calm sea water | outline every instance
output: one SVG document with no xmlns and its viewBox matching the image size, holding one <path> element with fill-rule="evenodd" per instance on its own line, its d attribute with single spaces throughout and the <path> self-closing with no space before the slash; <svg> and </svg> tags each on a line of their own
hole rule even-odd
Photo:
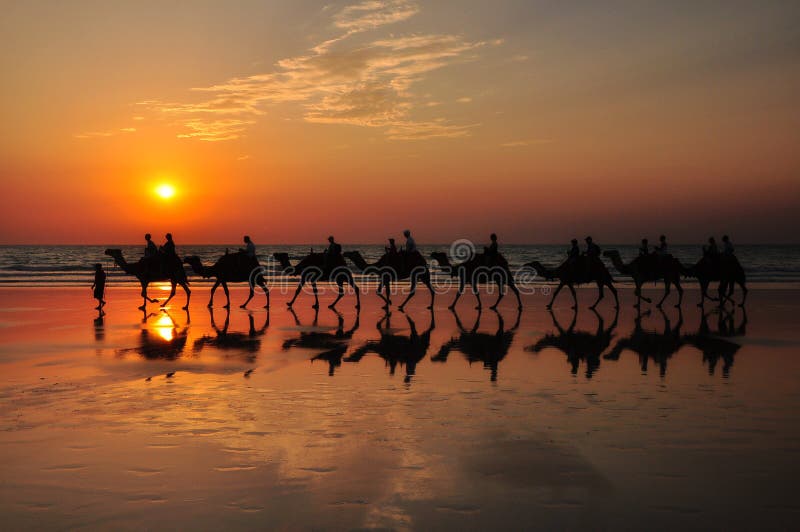
<svg viewBox="0 0 800 532">
<path fill-rule="evenodd" d="M 102 262 L 109 274 L 109 283 L 115 285 L 137 285 L 135 279 L 122 273 L 104 253 L 105 246 L 0 246 L 0 286 L 76 286 L 91 283 L 93 263 Z M 774 286 L 800 283 L 800 246 L 739 245 L 736 254 L 746 270 L 749 282 Z M 555 266 L 565 258 L 566 246 L 546 245 L 508 245 L 501 248 L 513 270 L 532 260 L 538 260 L 549 266 Z M 267 245 L 259 248 L 259 258 L 275 279 L 280 277 L 280 268 L 271 259 L 273 252 L 288 252 L 293 262 L 303 257 L 312 247 L 318 251 L 324 249 L 322 244 L 314 246 L 305 245 Z M 207 264 L 213 263 L 227 248 L 223 245 L 192 245 L 178 247 L 180 256 L 197 255 Z M 692 264 L 701 257 L 700 245 L 672 245 L 670 251 L 685 264 Z M 368 262 L 373 262 L 384 252 L 381 245 L 345 245 L 344 250 L 359 250 Z M 636 246 L 614 245 L 602 245 L 603 249 L 618 249 L 626 261 L 636 257 Z M 129 261 L 139 260 L 144 246 L 113 246 L 121 248 Z M 426 258 L 433 251 L 448 251 L 449 244 L 419 246 Z M 193 275 L 187 266 L 192 281 L 202 283 L 210 282 Z M 361 279 L 357 275 L 356 282 L 369 283 L 371 279 Z M 436 263 L 432 262 L 433 271 L 441 273 Z M 622 281 L 626 281 L 612 269 L 612 273 Z M 235 251 L 239 246 L 231 245 L 227 249 Z M 610 268 L 610 261 L 604 258 Z"/>
</svg>

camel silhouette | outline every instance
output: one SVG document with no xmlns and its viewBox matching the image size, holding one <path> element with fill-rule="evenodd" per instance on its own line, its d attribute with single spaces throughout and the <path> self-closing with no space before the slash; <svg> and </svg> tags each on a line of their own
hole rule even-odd
<svg viewBox="0 0 800 532">
<path fill-rule="evenodd" d="M 572 321 L 567 329 L 562 328 L 554 313 L 550 312 L 551 318 L 558 334 L 548 333 L 535 344 L 525 347 L 525 351 L 538 353 L 547 348 L 554 348 L 563 352 L 566 356 L 573 375 L 577 374 L 581 361 L 586 364 L 586 378 L 591 379 L 593 375 L 599 368 L 602 353 L 609 347 L 618 323 L 618 311 L 615 312 L 613 321 L 609 327 L 605 329 L 603 317 L 592 308 L 597 320 L 597 328 L 594 334 L 584 331 L 576 331 L 577 309 L 573 314 Z"/>
<path fill-rule="evenodd" d="M 225 321 L 221 329 L 216 325 L 213 307 L 209 307 L 210 323 L 216 334 L 212 335 L 204 335 L 194 341 L 193 351 L 200 353 L 207 345 L 223 351 L 230 350 L 234 351 L 238 354 L 244 355 L 248 362 L 254 362 L 261 346 L 261 337 L 265 334 L 270 322 L 270 312 L 266 312 L 264 324 L 256 330 L 254 315 L 248 311 L 249 328 L 247 332 L 229 332 L 230 318 L 230 310 L 226 309 Z"/>
<path fill-rule="evenodd" d="M 318 350 L 324 350 L 311 358 L 311 362 L 323 360 L 329 363 L 329 375 L 333 377 L 335 369 L 341 365 L 343 357 L 347 351 L 349 343 L 360 325 L 360 312 L 357 312 L 352 328 L 345 331 L 344 326 L 344 317 L 340 312 L 333 310 L 337 317 L 337 326 L 334 333 L 317 329 L 319 313 L 316 308 L 312 325 L 313 330 L 307 331 L 301 331 L 298 337 L 285 340 L 281 348 L 285 351 L 295 348 Z M 294 310 L 289 308 L 297 327 L 303 327 Z"/>
<path fill-rule="evenodd" d="M 263 273 L 257 259 L 251 259 L 241 253 L 227 253 L 218 259 L 216 263 L 210 266 L 203 265 L 199 257 L 195 256 L 185 257 L 183 262 L 190 265 L 195 273 L 205 278 L 215 277 L 215 282 L 211 289 L 210 299 L 208 305 L 210 309 L 213 305 L 213 300 L 216 289 L 222 285 L 227 301 L 223 308 L 230 308 L 230 299 L 228 283 L 235 282 L 247 282 L 249 287 L 249 295 L 247 299 L 239 308 L 245 308 L 254 296 L 254 288 L 256 284 L 262 288 L 265 294 L 267 302 L 264 308 L 269 308 L 270 294 L 265 281 Z"/>
<path fill-rule="evenodd" d="M 465 329 L 456 311 L 452 309 L 460 333 L 458 337 L 454 337 L 443 345 L 435 356 L 431 357 L 432 362 L 446 362 L 450 351 L 454 349 L 462 353 L 467 359 L 470 365 L 474 362 L 481 362 L 486 370 L 490 370 L 490 380 L 494 383 L 497 379 L 499 362 L 503 360 L 508 353 L 513 341 L 516 329 L 520 326 L 521 310 L 518 309 L 515 324 L 509 329 L 505 329 L 504 320 L 501 314 L 495 310 L 498 320 L 498 329 L 494 334 L 478 332 L 482 313 L 478 311 L 474 325 L 470 330 Z"/>
<path fill-rule="evenodd" d="M 531 267 L 548 280 L 559 279 L 559 284 L 554 292 L 550 301 L 547 305 L 547 309 L 551 309 L 557 296 L 564 286 L 568 287 L 572 293 L 574 304 L 572 308 L 577 308 L 577 299 L 574 285 L 594 282 L 597 286 L 599 291 L 597 300 L 588 308 L 594 310 L 599 303 L 604 297 L 604 289 L 606 285 L 615 297 L 615 308 L 619 308 L 619 303 L 617 291 L 613 284 L 613 279 L 609 271 L 600 260 L 592 260 L 588 257 L 582 255 L 576 264 L 570 264 L 567 260 L 557 267 L 552 269 L 544 266 L 539 261 L 533 261 L 525 265 Z"/>
<path fill-rule="evenodd" d="M 504 288 L 506 284 L 517 297 L 518 309 L 522 309 L 522 303 L 519 291 L 514 282 L 512 274 L 504 259 L 496 260 L 497 265 L 492 267 L 486 267 L 489 262 L 483 253 L 475 254 L 469 259 L 461 263 L 453 265 L 450 262 L 447 254 L 442 252 L 432 252 L 431 257 L 439 263 L 443 270 L 447 270 L 451 277 L 457 277 L 459 281 L 459 287 L 455 298 L 448 308 L 452 310 L 463 293 L 465 284 L 470 284 L 477 300 L 476 309 L 482 309 L 482 304 L 477 285 L 483 280 L 489 282 L 493 281 L 498 286 L 499 292 L 497 300 L 489 309 L 495 310 L 504 296 Z"/>
<path fill-rule="evenodd" d="M 405 316 L 411 331 L 408 336 L 395 334 L 392 330 L 390 320 L 391 314 L 387 312 L 377 323 L 376 327 L 380 334 L 380 340 L 370 340 L 353 351 L 344 361 L 349 362 L 359 362 L 368 352 L 376 353 L 386 362 L 390 370 L 390 375 L 394 375 L 397 365 L 405 365 L 406 371 L 404 382 L 409 384 L 415 373 L 417 364 L 424 359 L 430 346 L 431 338 L 431 333 L 435 327 L 434 313 L 431 311 L 430 323 L 428 328 L 420 334 L 416 328 L 416 324 L 409 315 Z"/>
<path fill-rule="evenodd" d="M 428 308 L 433 309 L 435 294 L 431 282 L 430 270 L 424 258 L 418 253 L 407 254 L 395 253 L 385 253 L 375 264 L 368 264 L 359 251 L 348 251 L 342 255 L 351 260 L 363 273 L 370 274 L 376 274 L 380 277 L 377 293 L 384 301 L 384 308 L 388 309 L 391 304 L 391 282 L 403 279 L 410 279 L 410 289 L 408 295 L 398 309 L 402 311 L 411 298 L 415 295 L 417 282 L 421 281 L 429 289 L 431 296 L 431 302 Z M 381 293 L 381 289 L 385 289 L 385 297 Z"/>
<path fill-rule="evenodd" d="M 697 278 L 701 288 L 701 302 L 697 305 L 703 307 L 706 298 L 712 301 L 718 301 L 720 306 L 724 305 L 727 299 L 733 302 L 732 295 L 735 284 L 739 284 L 743 292 L 743 296 L 739 306 L 744 307 L 748 291 L 746 284 L 746 278 L 744 270 L 735 256 L 715 255 L 717 256 L 705 255 L 694 265 L 683 268 L 682 272 L 685 276 Z M 718 298 L 711 297 L 707 293 L 710 282 L 719 281 Z"/>
<path fill-rule="evenodd" d="M 666 373 L 668 360 L 686 344 L 680 332 L 683 322 L 682 312 L 678 309 L 678 322 L 673 329 L 669 317 L 658 307 L 664 322 L 663 332 L 645 330 L 641 325 L 642 317 L 650 315 L 650 311 L 643 313 L 637 312 L 634 329 L 628 337 L 620 339 L 611 351 L 602 358 L 609 360 L 618 360 L 623 351 L 629 350 L 638 354 L 642 372 L 647 372 L 648 364 L 651 359 L 659 366 L 660 376 L 664 377 Z"/>
<path fill-rule="evenodd" d="M 344 294 L 343 284 L 346 283 L 354 289 L 356 297 L 356 308 L 360 309 L 360 290 L 354 281 L 352 273 L 347 268 L 342 256 L 337 263 L 325 268 L 325 254 L 311 252 L 295 266 L 291 265 L 288 253 L 282 252 L 274 253 L 273 257 L 278 261 L 284 274 L 301 277 L 295 293 L 291 300 L 286 305 L 291 308 L 305 284 L 310 282 L 312 286 L 315 302 L 312 308 L 319 309 L 317 282 L 324 281 L 335 282 L 338 287 L 338 294 L 334 302 L 327 307 L 333 309 Z"/>
<path fill-rule="evenodd" d="M 127 263 L 120 249 L 106 249 L 105 254 L 112 257 L 116 265 L 120 267 L 126 274 L 136 277 L 141 285 L 141 294 L 143 298 L 143 305 L 138 308 L 145 311 L 147 302 L 158 303 L 158 299 L 150 299 L 147 294 L 147 286 L 153 282 L 169 281 L 171 285 L 171 291 L 169 297 L 160 305 L 163 309 L 176 294 L 176 285 L 180 285 L 185 290 L 187 297 L 186 305 L 182 309 L 188 309 L 191 292 L 189 288 L 186 273 L 179 260 L 163 262 L 169 268 L 165 273 L 162 269 L 162 258 L 157 256 L 141 260 L 135 263 Z"/>
<path fill-rule="evenodd" d="M 620 274 L 632 277 L 635 284 L 635 294 L 637 298 L 636 307 L 640 307 L 642 299 L 649 303 L 650 299 L 641 295 L 641 288 L 644 282 L 663 280 L 665 287 L 664 295 L 656 306 L 660 308 L 671 291 L 671 285 L 675 285 L 679 295 L 678 302 L 675 306 L 680 307 L 683 296 L 683 289 L 680 282 L 680 278 L 683 268 L 679 261 L 670 255 L 663 257 L 657 257 L 652 255 L 640 256 L 626 265 L 617 250 L 608 250 L 602 254 L 610 258 L 614 266 Z"/>
</svg>

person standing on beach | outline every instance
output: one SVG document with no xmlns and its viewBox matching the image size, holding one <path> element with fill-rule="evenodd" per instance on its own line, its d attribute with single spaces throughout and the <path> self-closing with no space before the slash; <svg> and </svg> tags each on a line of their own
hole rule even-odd
<svg viewBox="0 0 800 532">
<path fill-rule="evenodd" d="M 95 274 L 94 281 L 91 287 L 93 291 L 93 297 L 98 300 L 97 310 L 101 310 L 106 303 L 104 300 L 104 293 L 106 278 L 106 274 L 102 267 L 102 264 L 96 262 L 95 267 Z"/>
<path fill-rule="evenodd" d="M 151 234 L 145 234 L 145 239 L 147 243 L 144 253 L 144 257 L 145 259 L 157 256 L 158 250 L 155 244 L 152 240 Z"/>
</svg>

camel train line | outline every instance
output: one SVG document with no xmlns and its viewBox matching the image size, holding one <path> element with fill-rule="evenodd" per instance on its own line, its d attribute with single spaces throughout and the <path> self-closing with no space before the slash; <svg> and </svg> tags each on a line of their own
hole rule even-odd
<svg viewBox="0 0 800 532">
<path fill-rule="evenodd" d="M 331 247 L 325 252 L 311 252 L 292 266 L 288 253 L 273 253 L 282 274 L 300 278 L 295 293 L 287 305 L 291 308 L 305 285 L 311 283 L 315 308 L 319 308 L 318 281 L 337 285 L 337 297 L 328 307 L 334 308 L 343 297 L 345 283 L 354 289 L 356 308 L 360 308 L 361 292 L 345 259 L 350 260 L 363 275 L 377 275 L 379 283 L 377 293 L 388 310 L 391 304 L 391 283 L 406 279 L 411 283 L 408 295 L 398 307 L 401 311 L 414 295 L 419 282 L 426 286 L 430 294 L 429 308 L 433 307 L 435 295 L 429 263 L 418 251 L 397 251 L 392 244 L 376 263 L 369 264 L 358 251 L 341 252 L 341 248 L 330 236 Z M 184 308 L 188 308 L 191 293 L 184 264 L 188 264 L 196 275 L 214 279 L 207 307 L 213 307 L 214 293 L 221 285 L 226 297 L 225 309 L 230 307 L 229 283 L 247 283 L 249 287 L 248 299 L 239 307 L 244 308 L 253 300 L 256 285 L 263 290 L 266 300 L 265 309 L 270 307 L 270 292 L 265 279 L 266 268 L 260 265 L 251 242 L 247 238 L 248 250 L 223 254 L 213 265 L 204 265 L 198 256 L 186 256 L 182 262 L 176 254 L 152 254 L 132 263 L 127 262 L 120 249 L 108 249 L 104 251 L 124 273 L 136 277 L 141 286 L 142 307 L 159 301 L 146 295 L 148 284 L 155 282 L 170 282 L 171 293 L 160 305 L 165 307 L 175 295 L 177 286 L 181 286 L 188 297 Z M 655 306 L 661 307 L 674 286 L 678 294 L 677 308 L 682 304 L 683 296 L 681 278 L 697 278 L 701 289 L 700 307 L 708 300 L 718 302 L 721 307 L 728 301 L 735 303 L 732 297 L 735 285 L 739 285 L 743 294 L 740 306 L 744 305 L 747 293 L 745 272 L 735 255 L 706 252 L 700 260 L 691 266 L 685 266 L 670 254 L 642 253 L 630 262 L 625 263 L 617 250 L 603 252 L 620 275 L 630 277 L 635 285 L 636 307 L 652 300 L 642 295 L 642 286 L 647 282 L 663 282 L 665 292 Z M 495 240 L 483 253 L 473 252 L 463 261 L 453 264 L 446 252 L 432 252 L 431 257 L 445 274 L 458 279 L 456 295 L 449 308 L 454 308 L 469 283 L 476 298 L 478 309 L 483 308 L 478 285 L 493 283 L 499 288 L 497 299 L 490 308 L 495 309 L 503 298 L 506 286 L 515 295 L 518 308 L 523 308 L 520 293 L 509 265 L 497 249 Z M 620 305 L 612 274 L 601 259 L 599 249 L 595 246 L 596 252 L 572 256 L 557 267 L 551 269 L 536 260 L 522 265 L 546 280 L 557 280 L 558 284 L 546 306 L 549 310 L 564 286 L 570 290 L 574 308 L 578 307 L 575 285 L 596 284 L 599 295 L 590 307 L 594 310 L 604 297 L 606 287 L 613 294 L 615 309 Z M 717 298 L 708 293 L 711 282 L 718 282 Z"/>
</svg>

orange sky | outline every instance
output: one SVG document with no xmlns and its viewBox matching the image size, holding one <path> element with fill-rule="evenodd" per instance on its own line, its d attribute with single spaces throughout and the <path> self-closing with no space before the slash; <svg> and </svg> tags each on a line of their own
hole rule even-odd
<svg viewBox="0 0 800 532">
<path fill-rule="evenodd" d="M 344 242 L 379 242 L 409 226 L 421 242 L 445 242 L 462 236 L 483 240 L 493 230 L 507 243 L 558 243 L 589 232 L 604 242 L 623 242 L 667 232 L 673 242 L 699 242 L 710 234 L 730 233 L 736 242 L 799 242 L 800 158 L 800 48 L 797 37 L 800 9 L 794 1 L 741 4 L 680 2 L 662 6 L 639 2 L 609 2 L 569 7 L 540 2 L 432 4 L 402 0 L 346 3 L 278 2 L 195 2 L 164 7 L 157 2 L 16 3 L 6 9 L 0 27 L 1 100 L 3 126 L 0 130 L 0 243 L 137 243 L 145 231 L 159 235 L 171 230 L 180 243 L 235 243 L 247 232 L 259 243 L 320 243 L 331 232 Z M 161 182 L 173 183 L 179 193 L 169 201 L 158 200 L 152 189 Z"/>
</svg>

